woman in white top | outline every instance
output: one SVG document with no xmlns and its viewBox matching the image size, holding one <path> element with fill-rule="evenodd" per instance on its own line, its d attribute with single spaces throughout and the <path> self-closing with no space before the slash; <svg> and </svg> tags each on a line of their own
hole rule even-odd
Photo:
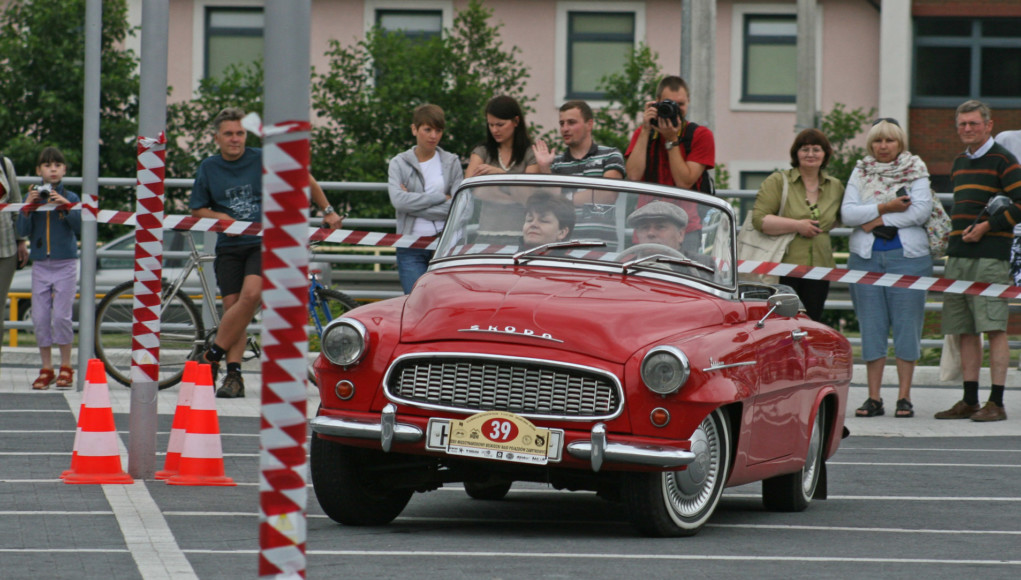
<svg viewBox="0 0 1021 580">
<path fill-rule="evenodd" d="M 411 129 L 417 145 L 390 160 L 388 187 L 389 197 L 396 210 L 397 233 L 417 237 L 438 236 L 443 229 L 449 211 L 451 196 L 464 177 L 459 157 L 438 147 L 445 127 L 444 111 L 438 105 L 426 104 L 415 108 Z M 417 248 L 396 248 L 396 254 L 399 277 L 404 293 L 409 293 L 417 280 L 426 270 L 434 251 Z"/>
<path fill-rule="evenodd" d="M 921 159 L 907 151 L 905 133 L 894 118 L 877 120 L 866 137 L 868 155 L 858 162 L 845 190 L 841 211 L 843 224 L 854 227 L 851 235 L 848 267 L 855 270 L 906 275 L 927 276 L 932 275 L 932 264 L 925 224 L 931 213 L 933 200 L 927 167 Z M 919 356 L 926 295 L 925 291 L 869 285 L 850 284 L 850 291 L 861 333 L 862 356 L 866 363 L 869 397 L 856 412 L 857 417 L 870 417 L 884 414 L 880 388 L 888 347 L 888 337 L 892 330 L 898 377 L 899 390 L 895 417 L 914 417 L 910 394 L 914 368 Z"/>
</svg>

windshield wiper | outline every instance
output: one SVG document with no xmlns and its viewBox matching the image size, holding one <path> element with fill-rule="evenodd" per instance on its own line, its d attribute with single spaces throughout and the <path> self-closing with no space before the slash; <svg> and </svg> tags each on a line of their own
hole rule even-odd
<svg viewBox="0 0 1021 580">
<path fill-rule="evenodd" d="M 622 273 L 627 274 L 629 269 L 647 262 L 665 262 L 690 267 L 707 272 L 711 274 L 715 274 L 715 269 L 700 262 L 684 257 L 678 257 L 661 254 L 653 254 L 646 256 L 631 260 L 622 264 Z"/>
<path fill-rule="evenodd" d="M 606 243 L 602 241 L 588 240 L 569 240 L 549 243 L 540 245 L 529 249 L 518 252 L 513 255 L 513 260 L 516 265 L 526 258 L 530 259 L 545 253 L 549 250 L 571 248 L 605 247 Z"/>
</svg>

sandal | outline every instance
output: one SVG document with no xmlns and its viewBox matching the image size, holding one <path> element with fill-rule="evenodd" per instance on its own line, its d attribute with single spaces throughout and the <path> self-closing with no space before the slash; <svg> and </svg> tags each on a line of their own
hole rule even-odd
<svg viewBox="0 0 1021 580">
<path fill-rule="evenodd" d="M 908 399 L 899 399 L 896 404 L 896 408 L 895 417 L 902 418 L 909 418 L 914 416 L 913 404 Z"/>
<path fill-rule="evenodd" d="M 862 406 L 855 411 L 855 415 L 858 417 L 871 417 L 883 415 L 885 412 L 883 406 L 882 400 L 876 400 L 869 397 Z"/>
<path fill-rule="evenodd" d="M 53 369 L 42 369 L 37 379 L 33 382 L 32 387 L 35 390 L 47 390 L 50 384 L 54 383 L 55 377 Z"/>
<path fill-rule="evenodd" d="M 56 388 L 69 388 L 73 386 L 73 370 L 71 367 L 61 366 L 56 382 Z"/>
</svg>

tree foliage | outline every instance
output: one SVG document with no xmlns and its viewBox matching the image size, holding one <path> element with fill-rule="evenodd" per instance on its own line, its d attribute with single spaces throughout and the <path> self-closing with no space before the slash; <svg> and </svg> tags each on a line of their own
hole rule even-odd
<svg viewBox="0 0 1021 580">
<path fill-rule="evenodd" d="M 312 170 L 318 179 L 385 182 L 389 158 L 415 144 L 410 129 L 412 109 L 418 105 L 431 102 L 443 108 L 446 115 L 446 129 L 441 147 L 464 157 L 486 137 L 484 107 L 492 96 L 503 94 L 516 98 L 528 112 L 532 100 L 522 90 L 529 72 L 518 60 L 519 48 L 503 47 L 498 26 L 488 23 L 493 12 L 476 0 L 457 13 L 453 26 L 442 38 L 417 39 L 375 28 L 359 43 L 347 47 L 333 40 L 329 52 L 330 63 L 326 71 L 314 74 L 313 107 L 323 123 L 314 130 Z M 392 215 L 392 209 L 384 198 L 355 195 L 330 195 L 333 202 L 342 201 L 358 216 L 379 217 Z"/>
<path fill-rule="evenodd" d="M 869 122 L 874 118 L 876 110 L 872 107 L 868 110 L 857 108 L 849 111 L 844 104 L 835 103 L 833 109 L 821 118 L 819 128 L 828 138 L 833 149 L 833 153 L 827 166 L 827 173 L 846 184 L 858 160 L 862 158 L 866 153 L 863 147 L 853 144 L 854 139 L 863 133 Z"/>
<path fill-rule="evenodd" d="M 656 88 L 662 76 L 662 71 L 658 61 L 658 53 L 654 52 L 646 44 L 642 43 L 630 51 L 622 71 L 602 77 L 599 88 L 605 92 L 609 106 L 595 112 L 596 124 L 594 138 L 597 142 L 618 148 L 623 152 L 628 146 L 630 138 L 645 107 L 645 103 L 654 98 Z"/>
<path fill-rule="evenodd" d="M 0 16 L 0 111 L 0 149 L 13 161 L 21 174 L 33 174 L 38 153 L 46 146 L 55 146 L 65 154 L 71 175 L 80 174 L 82 163 L 84 95 L 85 0 L 11 0 Z M 100 140 L 100 175 L 134 175 L 135 167 L 139 84 L 134 53 L 120 48 L 130 32 L 127 22 L 126 0 L 104 0 L 101 49 Z M 104 197 L 127 198 L 130 192 L 111 190 L 102 192 Z"/>
<path fill-rule="evenodd" d="M 213 140 L 214 131 L 212 121 L 221 110 L 228 107 L 235 107 L 262 115 L 264 86 L 264 74 L 261 60 L 249 66 L 230 65 L 220 77 L 202 79 L 193 100 L 168 104 L 167 117 L 167 177 L 192 177 L 200 161 L 219 151 Z M 174 204 L 185 208 L 189 191 L 178 188 L 168 188 L 166 192 L 166 203 L 169 208 Z M 262 146 L 258 136 L 249 133 L 246 145 L 256 147 Z"/>
</svg>

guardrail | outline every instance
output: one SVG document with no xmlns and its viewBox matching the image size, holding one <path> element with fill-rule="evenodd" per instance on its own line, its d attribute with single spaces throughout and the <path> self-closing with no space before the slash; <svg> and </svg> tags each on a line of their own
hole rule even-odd
<svg viewBox="0 0 1021 580">
<path fill-rule="evenodd" d="M 332 284 L 358 301 L 374 301 L 400 296 L 401 292 L 395 267 L 396 261 L 393 248 L 324 245 L 315 250 L 312 260 L 343 266 L 373 264 L 373 270 L 336 268 L 332 269 Z M 378 194 L 387 192 L 387 183 L 361 182 L 319 182 L 325 191 L 361 192 L 368 194 Z M 744 212 L 749 211 L 756 194 L 756 190 L 741 190 L 727 189 L 717 191 L 717 196 L 731 201 L 738 213 L 738 224 L 743 223 Z M 395 231 L 396 219 L 362 218 L 349 217 L 344 220 L 344 229 L 381 229 Z M 845 297 L 847 284 L 834 282 L 825 310 L 854 311 L 851 301 Z M 16 301 L 31 296 L 21 293 L 8 295 L 12 299 L 11 320 L 5 324 L 10 331 L 10 345 L 17 346 L 17 330 L 32 329 L 31 323 L 17 321 Z M 135 178 L 100 178 L 100 186 L 132 187 L 136 185 Z M 166 179 L 166 188 L 191 188 L 193 179 Z M 848 237 L 852 230 L 848 228 L 836 228 L 830 232 L 833 238 Z M 942 340 L 923 339 L 922 347 L 933 348 L 942 346 Z M 19 177 L 19 183 L 32 184 L 42 183 L 39 177 Z M 945 193 L 937 195 L 946 208 L 952 203 L 952 194 Z M 929 301 L 925 311 L 941 311 L 941 301 Z M 65 182 L 72 187 L 81 185 L 81 178 L 66 178 Z M 934 268 L 934 275 L 942 276 L 943 264 L 940 260 Z M 837 253 L 838 265 L 846 263 L 847 253 Z M 1021 314 L 1021 305 L 1011 306 L 1011 314 Z M 1021 341 L 1010 341 L 1011 348 L 1021 348 Z M 852 337 L 851 344 L 860 344 L 860 340 Z M 133 257 L 132 252 L 123 252 L 125 256 Z M 177 253 L 168 252 L 167 257 Z"/>
</svg>

